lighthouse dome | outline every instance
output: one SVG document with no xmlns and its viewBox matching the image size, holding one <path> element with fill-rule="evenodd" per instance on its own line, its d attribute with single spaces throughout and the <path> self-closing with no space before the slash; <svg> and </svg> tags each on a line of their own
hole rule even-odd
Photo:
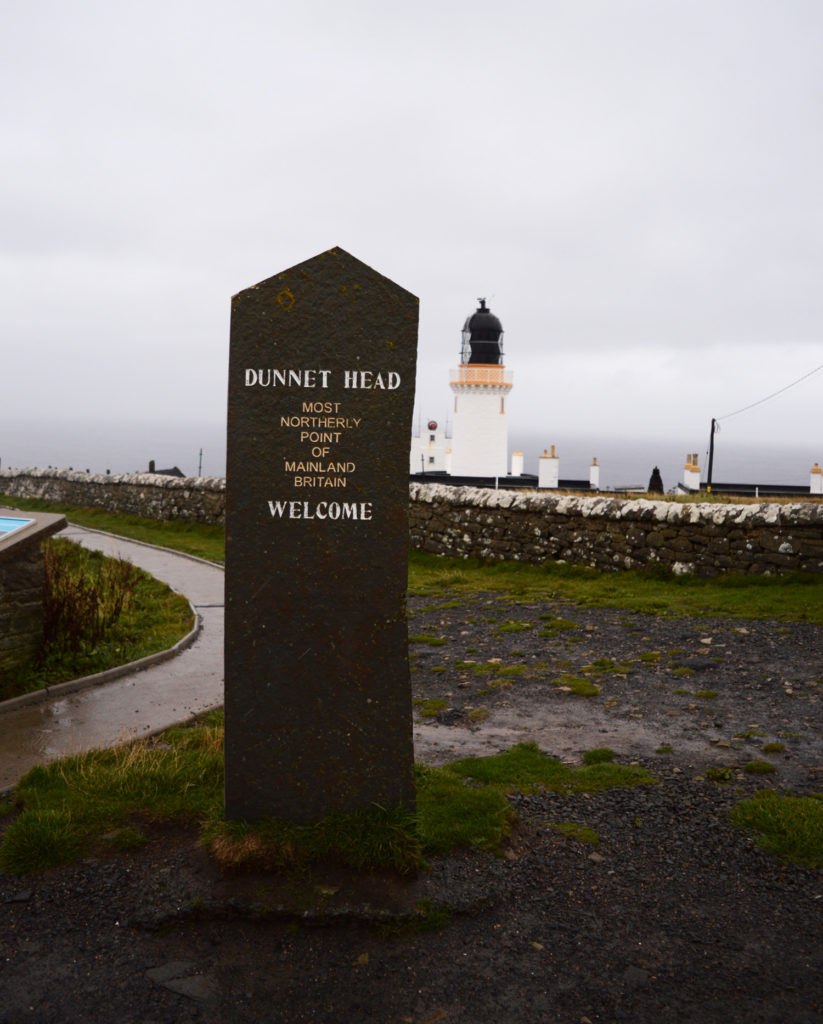
<svg viewBox="0 0 823 1024">
<path fill-rule="evenodd" d="M 462 333 L 461 363 L 501 364 L 503 352 L 503 328 L 499 319 L 486 307 L 485 298 L 480 298 L 478 309 L 466 319 Z"/>
</svg>

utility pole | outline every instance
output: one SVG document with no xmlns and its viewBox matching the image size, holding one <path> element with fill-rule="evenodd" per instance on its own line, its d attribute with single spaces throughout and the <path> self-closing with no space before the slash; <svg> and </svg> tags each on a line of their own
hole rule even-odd
<svg viewBox="0 0 823 1024">
<path fill-rule="evenodd" d="M 716 419 L 712 418 L 711 422 L 709 458 L 707 473 L 707 493 L 711 493 L 713 465 L 714 447 L 714 436 L 718 428 Z"/>
<path fill-rule="evenodd" d="M 198 477 L 202 477 L 202 468 L 203 450 L 201 447 L 199 454 Z"/>
</svg>

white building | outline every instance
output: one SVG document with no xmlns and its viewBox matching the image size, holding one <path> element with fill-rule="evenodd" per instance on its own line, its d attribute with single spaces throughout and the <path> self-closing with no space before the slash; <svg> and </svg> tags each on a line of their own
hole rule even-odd
<svg viewBox="0 0 823 1024">
<path fill-rule="evenodd" d="M 459 367 L 450 371 L 450 386 L 454 396 L 451 436 L 433 420 L 411 440 L 410 469 L 411 474 L 443 473 L 456 478 L 479 478 L 504 484 L 516 481 L 522 486 L 557 489 L 559 485 L 559 459 L 554 446 L 539 459 L 539 477 L 524 475 L 524 454 L 513 451 L 509 465 L 507 398 L 513 386 L 513 374 L 505 369 L 503 358 L 503 328 L 499 319 L 486 306 L 485 299 L 481 298 L 477 310 L 466 318 L 462 331 Z M 595 489 L 599 486 L 599 468 L 595 460 L 590 472 L 589 487 Z"/>
<path fill-rule="evenodd" d="M 440 427 L 436 421 L 430 420 L 425 431 L 421 430 L 418 435 L 413 436 L 410 452 L 410 473 L 450 472 L 451 446 L 451 440 L 447 435 L 446 430 Z"/>
<path fill-rule="evenodd" d="M 478 310 L 466 319 L 463 327 L 459 367 L 451 372 L 450 384 L 454 396 L 450 475 L 458 476 L 505 477 L 508 472 L 508 433 L 506 398 L 512 387 L 512 374 L 506 371 L 503 362 L 503 329 L 500 320 L 486 308 L 485 299 L 480 299 Z"/>
</svg>

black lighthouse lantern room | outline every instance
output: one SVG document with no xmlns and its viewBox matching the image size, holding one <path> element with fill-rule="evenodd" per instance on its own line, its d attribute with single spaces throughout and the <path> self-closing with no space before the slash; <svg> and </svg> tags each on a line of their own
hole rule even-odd
<svg viewBox="0 0 823 1024">
<path fill-rule="evenodd" d="M 503 365 L 503 329 L 500 320 L 486 307 L 485 298 L 480 298 L 478 310 L 466 319 L 462 333 L 461 364 L 470 364 Z"/>
</svg>

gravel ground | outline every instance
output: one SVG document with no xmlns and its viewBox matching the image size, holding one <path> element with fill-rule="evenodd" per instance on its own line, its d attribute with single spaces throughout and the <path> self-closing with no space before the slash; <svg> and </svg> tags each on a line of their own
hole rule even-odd
<svg viewBox="0 0 823 1024">
<path fill-rule="evenodd" d="M 413 599 L 410 634 L 444 640 L 412 642 L 414 699 L 442 701 L 439 716 L 416 721 L 417 756 L 434 764 L 466 752 L 489 753 L 525 738 L 570 762 L 593 746 L 610 746 L 622 760 L 642 763 L 660 783 L 593 796 L 512 795 L 522 821 L 504 858 L 466 854 L 439 861 L 415 880 L 357 876 L 328 866 L 286 877 L 257 874 L 222 878 L 198 847 L 194 831 L 178 825 L 152 826 L 150 843 L 139 852 L 110 859 L 94 859 L 38 877 L 0 877 L 0 1022 L 270 1022 L 450 1024 L 564 1022 L 821 1022 L 823 1012 L 823 873 L 781 864 L 728 822 L 729 807 L 762 786 L 808 792 L 822 789 L 823 755 L 823 628 L 799 624 L 665 619 L 550 604 L 517 605 L 490 595 L 471 604 Z M 421 900 L 449 910 L 449 918 L 430 931 L 415 929 Z M 597 697 L 578 697 L 555 683 L 561 676 L 589 677 L 601 687 Z M 589 826 L 600 838 L 596 847 L 565 836 L 550 826 L 559 821 Z M 771 761 L 777 772 L 752 777 L 743 768 L 752 759 Z M 727 767 L 727 785 L 707 780 L 706 768 Z M 524 668 L 508 675 L 466 664 Z M 763 753 L 769 742 L 784 744 L 783 752 Z"/>
</svg>

